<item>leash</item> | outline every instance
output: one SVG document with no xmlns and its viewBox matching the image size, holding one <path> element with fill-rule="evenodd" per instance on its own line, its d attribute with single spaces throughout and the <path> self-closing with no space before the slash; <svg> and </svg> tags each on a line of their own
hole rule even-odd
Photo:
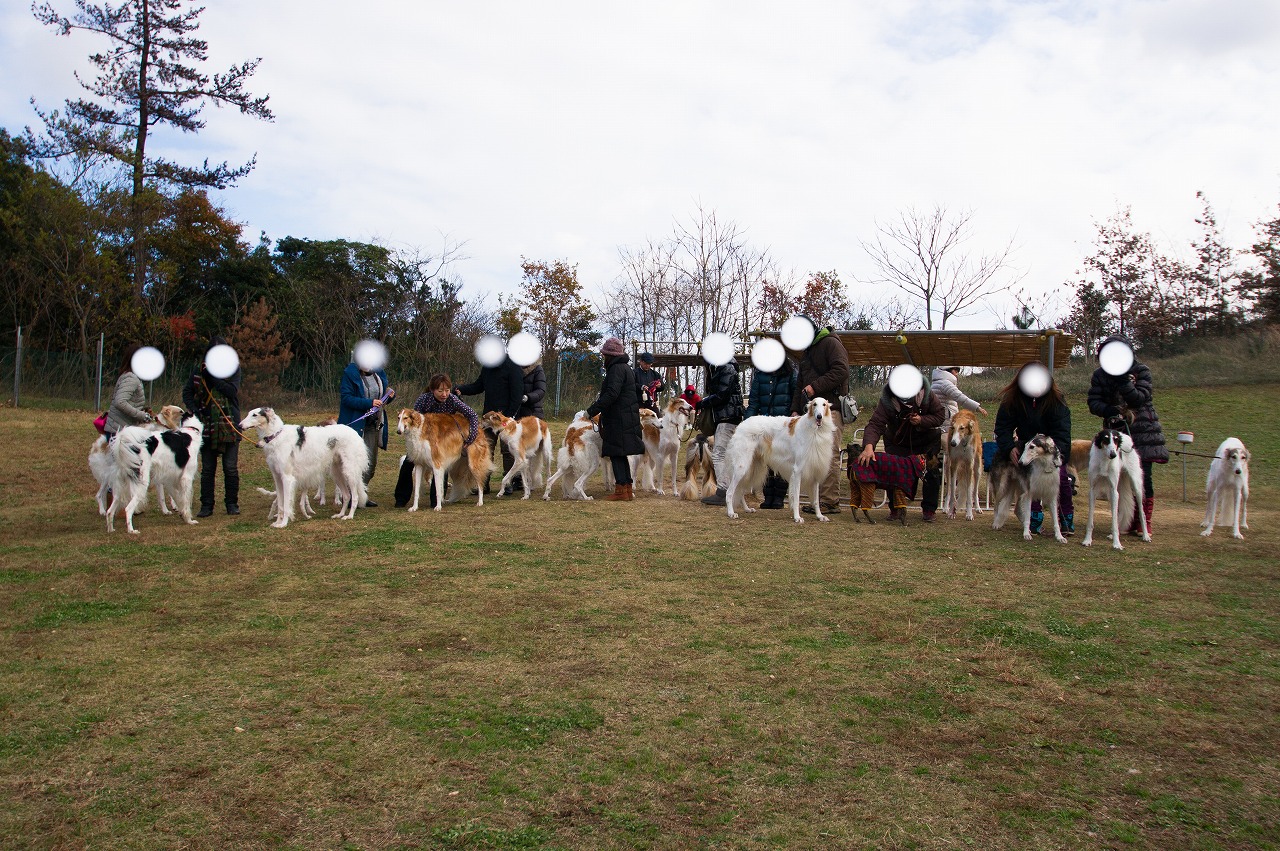
<svg viewBox="0 0 1280 851">
<path fill-rule="evenodd" d="M 214 396 L 212 391 L 202 377 L 201 384 L 205 391 L 209 401 L 215 406 L 232 431 L 242 440 L 253 442 L 250 437 L 240 430 L 237 423 L 228 415 Z"/>
<path fill-rule="evenodd" d="M 396 396 L 394 388 L 389 388 L 380 399 L 379 404 L 372 407 L 364 414 L 351 421 L 348 425 L 353 425 L 381 411 L 387 402 Z"/>
</svg>

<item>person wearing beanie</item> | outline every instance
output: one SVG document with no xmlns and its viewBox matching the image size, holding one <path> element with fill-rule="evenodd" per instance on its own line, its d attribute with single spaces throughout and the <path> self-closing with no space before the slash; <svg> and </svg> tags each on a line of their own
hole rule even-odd
<svg viewBox="0 0 1280 851">
<path fill-rule="evenodd" d="M 647 351 L 639 353 L 638 358 L 639 362 L 635 368 L 635 379 L 640 399 L 640 406 L 660 414 L 658 395 L 667 387 L 661 375 L 654 367 L 655 359 L 653 354 Z"/>
<path fill-rule="evenodd" d="M 1168 463 L 1169 455 L 1159 419 L 1153 403 L 1153 383 L 1149 367 L 1137 360 L 1136 356 L 1128 374 L 1117 376 L 1110 375 L 1100 366 L 1093 372 L 1087 401 L 1090 412 L 1102 419 L 1104 428 L 1114 428 L 1130 435 L 1141 461 L 1144 495 L 1142 507 L 1148 529 L 1150 533 L 1154 508 L 1154 491 L 1152 477 L 1154 463 Z M 1132 342 L 1122 335 L 1111 335 L 1098 345 L 1098 351 L 1111 342 L 1121 342 L 1134 349 Z M 1140 534 L 1136 514 L 1129 530 L 1130 534 Z"/>
<path fill-rule="evenodd" d="M 639 412 L 639 401 L 634 372 L 630 365 L 621 340 L 611 336 L 601 348 L 605 371 L 599 396 L 586 411 L 589 418 L 599 414 L 602 444 L 601 455 L 610 459 L 615 481 L 615 492 L 605 498 L 611 501 L 631 501 L 634 497 L 629 456 L 643 454 L 644 450 Z"/>
</svg>

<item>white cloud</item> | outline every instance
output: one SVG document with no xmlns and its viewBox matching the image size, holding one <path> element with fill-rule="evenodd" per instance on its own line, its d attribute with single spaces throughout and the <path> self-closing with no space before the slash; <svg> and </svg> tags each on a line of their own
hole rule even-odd
<svg viewBox="0 0 1280 851">
<path fill-rule="evenodd" d="M 1270 0 L 1094 2 L 924 2 L 898 4 L 794 3 L 658 3 L 626 8 L 590 2 L 453 4 L 225 1 L 208 7 L 202 19 L 214 69 L 262 55 L 251 91 L 270 94 L 277 122 L 263 124 L 211 108 L 206 132 L 181 142 L 188 155 L 241 163 L 257 151 L 258 169 L 223 199 L 252 235 L 367 238 L 434 248 L 444 233 L 469 243 L 458 270 L 472 292 L 511 290 L 520 279 L 519 256 L 573 261 L 590 287 L 617 275 L 617 248 L 665 234 L 700 203 L 747 228 L 753 240 L 797 272 L 835 268 L 847 282 L 870 273 L 858 242 L 907 205 L 975 208 L 981 248 L 1015 237 L 1029 284 L 1049 288 L 1072 276 L 1099 220 L 1130 204 L 1137 224 L 1174 243 L 1194 236 L 1195 191 L 1207 192 L 1232 243 L 1247 246 L 1253 221 L 1274 211 L 1280 192 L 1280 118 L 1270 102 L 1280 54 L 1280 12 Z M 95 45 L 87 35 L 60 40 L 16 8 L 2 14 L 0 122 L 12 131 L 31 121 L 28 95 L 50 107 L 75 94 L 71 71 Z"/>
</svg>

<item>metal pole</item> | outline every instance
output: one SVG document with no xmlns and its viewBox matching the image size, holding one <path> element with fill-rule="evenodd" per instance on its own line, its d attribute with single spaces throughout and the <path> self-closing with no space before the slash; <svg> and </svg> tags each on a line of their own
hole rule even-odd
<svg viewBox="0 0 1280 851">
<path fill-rule="evenodd" d="M 1054 369 L 1055 355 L 1055 346 L 1056 334 L 1048 334 L 1048 368 L 1051 373 Z"/>
<path fill-rule="evenodd" d="M 20 394 L 22 351 L 22 329 L 19 325 L 17 329 L 15 361 L 14 368 L 14 388 L 13 395 L 15 408 L 20 407 Z"/>
<path fill-rule="evenodd" d="M 1186 480 L 1186 456 L 1182 455 L 1181 459 L 1182 465 L 1182 501 L 1187 503 Z"/>
<path fill-rule="evenodd" d="M 97 354 L 97 371 L 94 412 L 101 411 L 102 382 L 103 368 L 104 352 L 105 332 L 101 332 Z"/>
<path fill-rule="evenodd" d="M 563 370 L 563 358 L 565 353 L 563 351 L 559 353 L 557 360 L 557 381 L 555 407 L 555 417 L 559 415 L 561 400 L 562 374 Z"/>
</svg>

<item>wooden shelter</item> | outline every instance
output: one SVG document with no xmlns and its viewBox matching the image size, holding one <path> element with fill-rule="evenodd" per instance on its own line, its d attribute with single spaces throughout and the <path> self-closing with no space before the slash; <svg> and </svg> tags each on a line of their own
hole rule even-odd
<svg viewBox="0 0 1280 851">
<path fill-rule="evenodd" d="M 903 363 L 939 367 L 949 366 L 1018 368 L 1030 361 L 1041 361 L 1052 370 L 1067 362 L 1075 339 L 1058 329 L 1016 330 L 985 331 L 951 330 L 933 331 L 919 330 L 891 332 L 881 331 L 837 330 L 833 332 L 844 344 L 851 364 L 861 366 L 892 366 Z M 684 368 L 705 366 L 698 343 L 685 341 L 632 341 L 632 362 L 636 364 L 638 352 L 646 348 L 669 347 L 676 350 L 663 353 L 654 352 L 655 368 Z M 750 368 L 749 342 L 739 342 L 736 357 L 739 370 Z M 779 336 L 777 331 L 758 331 L 751 334 L 753 338 Z"/>
</svg>

